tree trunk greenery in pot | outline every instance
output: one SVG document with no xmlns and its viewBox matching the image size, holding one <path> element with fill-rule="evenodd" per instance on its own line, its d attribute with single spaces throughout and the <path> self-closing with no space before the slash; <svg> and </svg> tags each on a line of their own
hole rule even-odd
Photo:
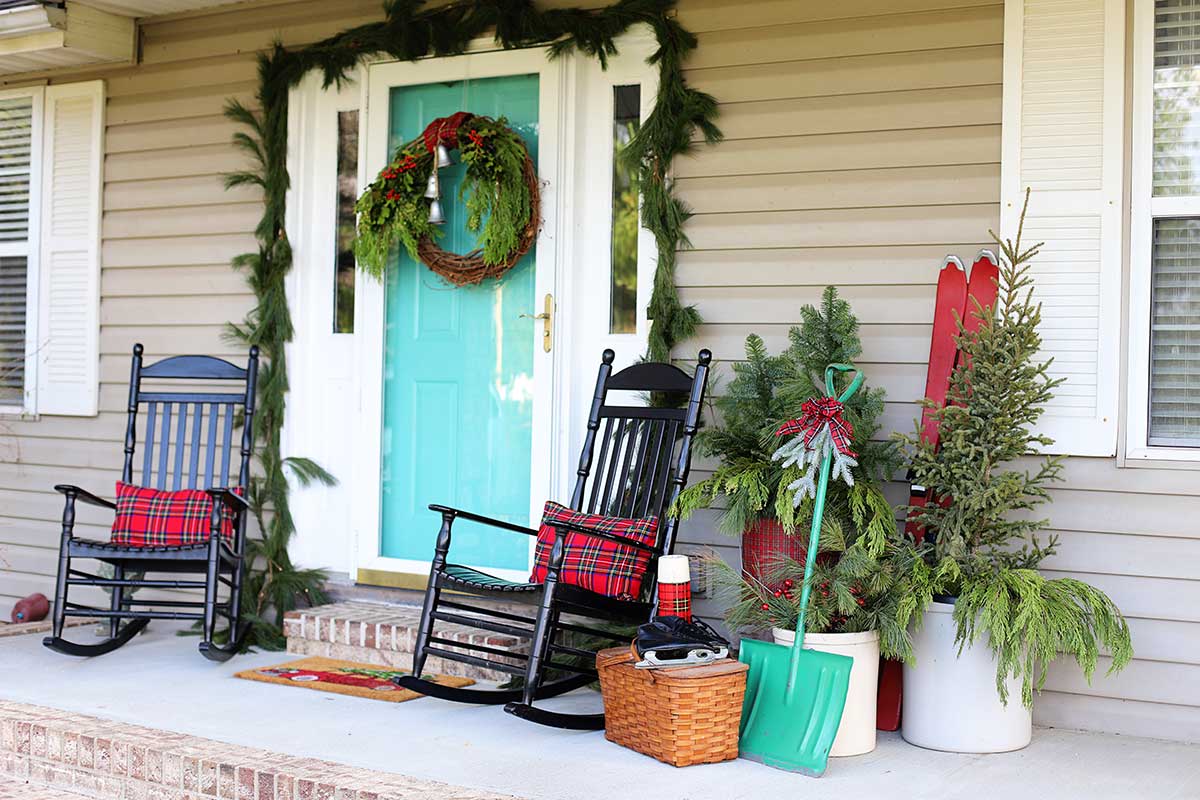
<svg viewBox="0 0 1200 800">
<path fill-rule="evenodd" d="M 1041 307 L 1032 298 L 1030 264 L 1040 245 L 1022 249 L 1023 211 L 1016 240 L 997 241 L 1002 251 L 997 308 L 973 308 L 983 321 L 976 335 L 959 334 L 960 359 L 953 373 L 945 407 L 936 411 L 940 427 L 940 448 L 921 441 L 920 430 L 902 439 L 911 452 L 912 481 L 929 488 L 928 505 L 908 511 L 935 536 L 933 543 L 910 543 L 901 621 L 914 621 L 914 662 L 905 666 L 902 732 L 907 741 L 930 748 L 966 752 L 989 752 L 1017 749 L 1030 742 L 1033 693 L 1043 687 L 1049 664 L 1064 654 L 1073 657 L 1089 682 L 1104 652 L 1110 660 L 1110 674 L 1123 668 L 1133 656 L 1129 629 L 1119 609 L 1101 590 L 1073 578 L 1048 579 L 1038 572 L 1038 565 L 1057 550 L 1057 538 L 1038 535 L 1049 523 L 1034 512 L 1051 498 L 1047 488 L 1061 477 L 1061 458 L 1037 455 L 1053 441 L 1033 432 L 1048 400 L 1063 379 L 1049 376 L 1050 361 L 1039 361 Z"/>
</svg>

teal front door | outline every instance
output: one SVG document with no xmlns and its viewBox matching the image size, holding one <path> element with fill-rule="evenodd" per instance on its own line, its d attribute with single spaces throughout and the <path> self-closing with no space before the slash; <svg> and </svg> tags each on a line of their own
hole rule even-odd
<svg viewBox="0 0 1200 800">
<path fill-rule="evenodd" d="M 425 564 L 431 559 L 440 520 L 426 508 L 431 503 L 450 505 L 523 525 L 530 523 L 535 340 L 534 321 L 528 317 L 540 304 L 535 297 L 535 255 L 532 251 L 502 277 L 473 287 L 455 287 L 402 252 L 386 283 L 382 410 L 380 556 Z M 419 135 L 432 120 L 461 110 L 506 119 L 524 137 L 536 164 L 538 156 L 539 75 L 515 75 L 390 88 L 388 152 Z M 452 560 L 483 568 L 523 571 L 529 567 L 530 538 L 460 521 L 454 525 Z M 457 163 L 440 171 L 442 198 L 446 219 L 441 247 L 461 253 L 475 248 L 475 235 L 465 229 L 465 206 L 457 195 L 464 168 Z"/>
</svg>

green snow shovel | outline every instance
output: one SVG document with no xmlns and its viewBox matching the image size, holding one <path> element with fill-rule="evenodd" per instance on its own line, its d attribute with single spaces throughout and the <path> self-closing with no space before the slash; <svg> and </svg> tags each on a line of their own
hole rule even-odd
<svg viewBox="0 0 1200 800">
<path fill-rule="evenodd" d="M 853 659 L 847 656 L 803 649 L 806 616 L 834 450 L 828 449 L 820 465 L 794 643 L 789 647 L 769 642 L 742 639 L 739 660 L 749 666 L 740 730 L 739 756 L 776 768 L 816 776 L 822 775 L 843 713 Z M 844 402 L 856 393 L 865 376 L 850 364 L 831 364 L 825 372 L 826 396 L 834 396 L 833 372 L 856 372 L 854 379 L 837 400 Z"/>
</svg>

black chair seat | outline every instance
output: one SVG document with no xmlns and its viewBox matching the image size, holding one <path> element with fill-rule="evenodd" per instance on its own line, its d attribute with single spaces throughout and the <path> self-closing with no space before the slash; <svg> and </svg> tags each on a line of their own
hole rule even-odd
<svg viewBox="0 0 1200 800">
<path fill-rule="evenodd" d="M 209 546 L 207 542 L 202 542 L 184 545 L 168 545 L 140 546 L 86 539 L 74 538 L 70 541 L 69 552 L 72 557 L 96 558 L 101 560 L 117 558 L 123 560 L 147 559 L 190 560 L 206 561 L 208 557 Z M 234 559 L 234 553 L 227 542 L 222 542 L 221 555 L 228 560 Z"/>
<path fill-rule="evenodd" d="M 517 594 L 529 594 L 536 593 L 542 588 L 542 584 L 513 582 L 466 566 L 447 564 L 443 573 L 444 582 L 452 587 L 480 591 L 499 592 Z"/>
</svg>

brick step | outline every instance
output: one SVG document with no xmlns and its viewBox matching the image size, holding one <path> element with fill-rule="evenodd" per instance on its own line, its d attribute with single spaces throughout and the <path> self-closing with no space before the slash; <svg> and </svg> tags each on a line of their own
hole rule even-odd
<svg viewBox="0 0 1200 800">
<path fill-rule="evenodd" d="M 510 796 L 310 758 L 305 758 L 32 705 L 0 701 L 0 800 L 67 800 L 71 798 L 155 798 L 159 800 L 201 800 L 212 798 L 247 800 L 311 800 L 317 798 L 344 800 L 409 800 L 420 797 L 464 800 L 511 800 Z"/>
<path fill-rule="evenodd" d="M 399 669 L 410 669 L 421 608 L 414 605 L 400 605 L 358 601 L 344 601 L 314 608 L 289 612 L 284 619 L 288 652 L 376 664 Z M 520 654 L 528 652 L 528 641 L 518 637 L 474 629 L 467 626 L 438 622 L 433 633 L 439 637 L 468 644 L 476 644 Z M 503 683 L 511 677 L 505 673 L 439 658 L 429 658 L 425 671 Z M 514 657 L 503 661 L 520 665 L 524 659 Z M 532 612 L 526 609 L 524 615 L 529 616 Z"/>
</svg>

